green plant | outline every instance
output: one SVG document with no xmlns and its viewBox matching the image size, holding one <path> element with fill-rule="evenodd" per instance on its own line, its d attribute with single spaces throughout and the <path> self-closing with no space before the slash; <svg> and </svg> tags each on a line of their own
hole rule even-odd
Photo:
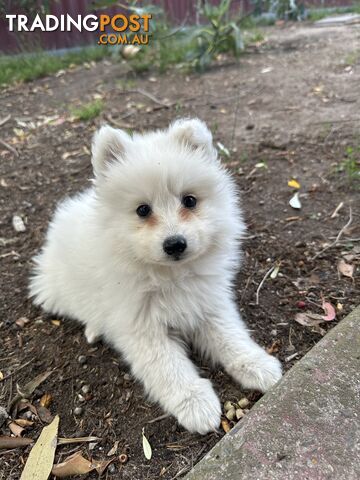
<svg viewBox="0 0 360 480">
<path fill-rule="evenodd" d="M 99 99 L 86 103 L 79 107 L 71 109 L 71 113 L 76 119 L 84 121 L 88 121 L 93 119 L 97 117 L 102 111 L 104 107 L 103 101 Z"/>
<path fill-rule="evenodd" d="M 56 55 L 41 51 L 33 54 L 22 54 L 10 56 L 0 56 L 0 86 L 14 83 L 31 81 L 37 78 L 43 77 L 57 72 L 60 70 L 68 68 L 70 65 L 81 64 L 94 61 L 98 61 L 109 55 L 109 49 L 105 47 L 89 47 L 81 49 L 61 55 Z"/>
<path fill-rule="evenodd" d="M 350 146 L 347 147 L 345 153 L 345 157 L 339 164 L 337 168 L 337 172 L 345 172 L 350 181 L 360 180 L 360 145 L 354 147 Z"/>
<path fill-rule="evenodd" d="M 206 1 L 203 6 L 199 8 L 200 15 L 206 19 L 208 23 L 206 26 L 195 28 L 191 39 L 194 47 L 187 53 L 187 59 L 193 67 L 201 71 L 208 67 L 215 56 L 222 52 L 231 51 L 235 57 L 239 56 L 244 47 L 243 39 L 239 25 L 241 18 L 229 20 L 231 0 L 221 0 L 218 5 L 213 5 Z"/>
<path fill-rule="evenodd" d="M 345 57 L 345 61 L 346 65 L 352 66 L 360 62 L 360 50 L 357 50 L 350 53 Z"/>
</svg>

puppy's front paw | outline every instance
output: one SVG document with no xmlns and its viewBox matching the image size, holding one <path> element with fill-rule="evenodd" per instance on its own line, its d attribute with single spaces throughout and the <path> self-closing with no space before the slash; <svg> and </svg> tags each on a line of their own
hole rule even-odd
<svg viewBox="0 0 360 480">
<path fill-rule="evenodd" d="M 245 363 L 241 363 L 237 368 L 233 363 L 231 370 L 232 370 L 232 374 L 239 383 L 244 387 L 248 389 L 253 389 L 265 392 L 280 380 L 282 376 L 282 367 L 280 362 L 274 357 L 264 352 L 262 354 L 254 358 L 250 359 Z"/>
<path fill-rule="evenodd" d="M 189 386 L 188 392 L 184 393 L 184 399 L 177 405 L 174 413 L 179 423 L 190 432 L 202 434 L 202 435 L 215 430 L 219 427 L 220 422 L 221 410 L 220 402 L 212 387 L 211 382 L 206 379 L 199 379 L 196 383 Z"/>
</svg>

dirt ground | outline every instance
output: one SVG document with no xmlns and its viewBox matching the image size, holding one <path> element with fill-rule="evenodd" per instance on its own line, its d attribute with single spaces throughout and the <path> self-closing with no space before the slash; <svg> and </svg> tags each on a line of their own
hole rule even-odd
<svg viewBox="0 0 360 480">
<path fill-rule="evenodd" d="M 360 227 L 359 222 L 360 193 L 358 180 L 341 171 L 346 151 L 360 147 L 360 26 L 321 28 L 306 25 L 268 28 L 265 32 L 267 43 L 244 54 L 238 64 L 223 58 L 206 75 L 184 74 L 174 70 L 162 76 L 154 72 L 141 77 L 129 73 L 120 62 L 77 67 L 67 72 L 0 92 L 0 121 L 12 115 L 0 128 L 0 138 L 18 152 L 0 144 L 0 181 L 1 221 L 0 250 L 1 272 L 0 315 L 0 405 L 6 407 L 19 389 L 38 374 L 52 370 L 51 375 L 30 396 L 29 401 L 37 408 L 44 392 L 51 395 L 50 413 L 60 415 L 60 436 L 65 437 L 95 435 L 103 439 L 95 444 L 58 446 L 56 463 L 79 449 L 86 458 L 115 459 L 103 477 L 124 479 L 172 479 L 182 477 L 224 434 L 223 430 L 203 437 L 186 433 L 172 417 L 163 418 L 161 409 L 147 401 L 140 386 L 132 378 L 116 352 L 101 343 L 91 347 L 86 344 L 81 327 L 66 319 L 46 316 L 27 299 L 27 283 L 32 257 L 42 244 L 48 221 L 58 200 L 87 186 L 91 177 L 89 148 L 93 131 L 104 121 L 132 129 L 162 128 L 177 116 L 199 116 L 209 124 L 215 136 L 232 154 L 223 160 L 234 173 L 240 186 L 249 231 L 244 246 L 244 264 L 239 276 L 237 291 L 240 308 L 255 338 L 277 356 L 287 370 L 298 360 L 359 302 Z M 206 375 L 211 378 L 223 402 L 247 396 L 253 402 L 260 396 L 255 392 L 244 391 L 220 370 L 211 371 L 206 363 L 196 359 Z M 30 449 L 0 450 L 0 479 L 18 479 Z M 308 310 L 319 314 L 324 300 L 336 306 L 336 320 L 322 323 L 319 327 L 306 327 L 295 322 L 295 314 Z M 73 121 L 69 109 L 97 97 L 104 100 L 106 107 L 100 116 L 89 122 Z M 300 182 L 301 210 L 294 210 L 288 203 L 295 190 L 287 185 L 293 177 Z M 43 411 L 24 435 L 35 438 L 49 419 Z M 276 262 L 281 262 L 277 278 L 267 278 L 259 292 L 259 305 L 256 304 L 256 291 L 265 275 Z M 149 462 L 144 458 L 141 433 L 143 428 L 153 448 L 153 457 Z M 337 270 L 340 259 L 355 267 L 354 278 L 345 277 Z M 26 232 L 16 233 L 12 225 L 13 215 L 20 215 L 26 226 Z M 118 459 L 120 453 L 128 454 L 128 462 L 121 464 Z M 116 441 L 119 445 L 114 455 L 106 456 Z M 332 243 L 347 223 L 337 243 L 321 252 Z M 10 435 L 8 427 L 4 424 L 0 434 Z M 73 414 L 76 407 L 82 407 L 81 415 Z M 98 477 L 96 471 L 87 478 Z M 337 214 L 332 214 L 342 202 Z"/>
</svg>

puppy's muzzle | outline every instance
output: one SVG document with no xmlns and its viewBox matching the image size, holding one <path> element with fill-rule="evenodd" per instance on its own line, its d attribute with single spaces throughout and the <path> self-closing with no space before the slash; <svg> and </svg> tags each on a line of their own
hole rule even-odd
<svg viewBox="0 0 360 480">
<path fill-rule="evenodd" d="M 173 236 L 167 237 L 163 243 L 163 249 L 167 255 L 168 255 L 178 260 L 183 252 L 185 251 L 187 247 L 187 243 L 185 237 L 181 235 L 175 235 Z"/>
</svg>

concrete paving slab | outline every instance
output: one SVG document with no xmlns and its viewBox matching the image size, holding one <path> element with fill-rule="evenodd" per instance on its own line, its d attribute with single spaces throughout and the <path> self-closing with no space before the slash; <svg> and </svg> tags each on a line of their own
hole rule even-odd
<svg viewBox="0 0 360 480">
<path fill-rule="evenodd" d="M 254 406 L 250 413 L 239 422 L 194 468 L 186 477 L 186 480 L 315 480 L 360 480 L 360 305 L 333 329 L 304 357 L 285 375 L 283 379 Z"/>
</svg>

